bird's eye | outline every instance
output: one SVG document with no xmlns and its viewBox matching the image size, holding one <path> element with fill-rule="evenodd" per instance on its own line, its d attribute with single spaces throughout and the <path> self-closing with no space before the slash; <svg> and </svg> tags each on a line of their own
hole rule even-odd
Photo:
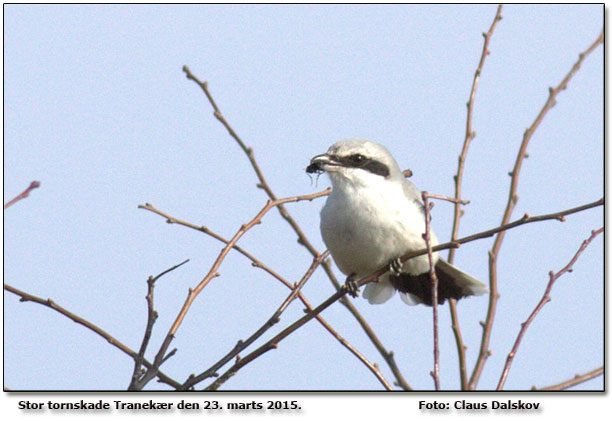
<svg viewBox="0 0 612 421">
<path fill-rule="evenodd" d="M 363 155 L 359 154 L 355 154 L 351 156 L 351 161 L 356 164 L 358 164 L 364 162 L 366 158 Z"/>
</svg>

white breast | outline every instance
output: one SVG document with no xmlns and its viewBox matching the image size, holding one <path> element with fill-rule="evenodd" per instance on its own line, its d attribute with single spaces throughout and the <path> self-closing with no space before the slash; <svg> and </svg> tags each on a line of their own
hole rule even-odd
<svg viewBox="0 0 612 421">
<path fill-rule="evenodd" d="M 364 276 L 387 264 L 393 259 L 414 250 L 425 248 L 425 243 L 422 236 L 425 230 L 424 216 L 419 206 L 405 196 L 401 184 L 380 178 L 380 182 L 372 183 L 370 178 L 368 186 L 337 182 L 321 212 L 321 231 L 324 241 L 341 271 L 348 275 Z M 419 274 L 430 270 L 427 255 L 423 255 L 406 262 L 402 270 L 409 273 Z M 437 237 L 431 232 L 432 246 L 437 244 Z"/>
</svg>

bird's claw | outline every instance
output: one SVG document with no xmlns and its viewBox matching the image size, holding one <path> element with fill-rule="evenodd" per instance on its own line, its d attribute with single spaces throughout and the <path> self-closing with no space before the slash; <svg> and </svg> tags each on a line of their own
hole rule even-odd
<svg viewBox="0 0 612 421">
<path fill-rule="evenodd" d="M 349 294 L 350 295 L 354 298 L 358 296 L 359 292 L 359 288 L 356 283 L 356 278 L 355 274 L 350 274 L 347 278 L 345 282 L 346 287 Z"/>
<path fill-rule="evenodd" d="M 400 257 L 397 258 L 393 259 L 389 264 L 389 269 L 392 274 L 398 277 L 401 273 L 403 264 Z"/>
</svg>

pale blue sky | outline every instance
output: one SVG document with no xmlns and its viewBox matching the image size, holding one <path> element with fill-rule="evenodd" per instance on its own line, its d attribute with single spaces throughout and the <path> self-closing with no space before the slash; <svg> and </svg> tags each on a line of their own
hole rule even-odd
<svg viewBox="0 0 612 421">
<path fill-rule="evenodd" d="M 362 137 L 386 144 L 420 189 L 450 196 L 464 132 L 466 102 L 486 31 L 495 13 L 496 5 L 468 6 L 395 5 L 391 6 L 211 6 L 5 5 L 4 10 L 4 201 L 11 199 L 35 179 L 43 184 L 29 198 L 4 212 L 4 276 L 7 283 L 38 296 L 49 298 L 106 330 L 137 351 L 146 321 L 146 279 L 189 257 L 191 262 L 157 282 L 156 305 L 159 315 L 148 357 L 158 348 L 187 293 L 206 273 L 223 245 L 205 235 L 173 224 L 136 206 L 148 202 L 178 218 L 206 226 L 229 238 L 265 204 L 266 199 L 244 154 L 214 117 L 202 91 L 181 72 L 183 64 L 207 82 L 224 115 L 253 151 L 277 197 L 312 193 L 330 185 L 324 176 L 312 182 L 304 171 L 310 158 L 342 138 Z M 508 192 L 509 176 L 523 134 L 546 100 L 549 86 L 556 85 L 602 30 L 603 6 L 507 5 L 493 37 L 477 95 L 473 127 L 477 134 L 469 152 L 464 181 L 464 197 L 471 200 L 461 224 L 461 236 L 491 228 L 500 223 Z M 603 194 L 603 50 L 601 45 L 584 63 L 532 139 L 519 183 L 519 201 L 512 219 L 566 209 L 599 199 Z M 4 293 L 4 386 L 14 389 L 126 389 L 134 362 L 96 335 L 43 306 L 19 302 L 13 294 Z M 509 390 L 554 384 L 603 365 L 603 238 L 595 239 L 570 273 L 559 280 L 548 303 L 526 334 L 505 387 Z M 179 382 L 207 368 L 266 321 L 289 291 L 237 253 L 231 253 L 215 278 L 194 303 L 172 345 L 179 350 L 162 368 Z M 589 233 L 603 224 L 602 208 L 567 217 L 566 223 L 544 222 L 509 231 L 499 257 L 499 303 L 489 359 L 478 387 L 493 389 L 518 330 L 544 292 L 549 271 L 563 268 Z M 225 390 L 259 389 L 381 389 L 377 380 L 315 321 L 310 323 L 225 383 Z M 361 298 L 353 301 L 394 356 L 407 381 L 416 389 L 433 389 L 431 308 L 406 306 L 396 297 L 383 306 L 371 306 Z M 312 260 L 275 210 L 239 242 L 244 248 L 292 282 L 297 282 Z M 340 305 L 334 305 L 321 315 L 393 381 L 390 371 L 350 314 Z M 484 296 L 458 303 L 470 371 L 476 356 L 488 300 Z M 447 306 L 441 307 L 441 385 L 448 390 L 458 388 L 456 354 Z M 481 280 L 488 280 L 487 254 L 492 238 L 465 245 L 457 253 L 455 263 Z M 321 200 L 286 205 L 313 244 L 324 250 L 317 226 Z M 332 285 L 319 270 L 303 290 L 315 306 L 333 293 Z M 450 237 L 452 206 L 441 202 L 434 207 L 433 226 L 442 242 Z M 264 340 L 303 315 L 296 301 Z M 580 389 L 602 389 L 601 376 Z"/>
</svg>

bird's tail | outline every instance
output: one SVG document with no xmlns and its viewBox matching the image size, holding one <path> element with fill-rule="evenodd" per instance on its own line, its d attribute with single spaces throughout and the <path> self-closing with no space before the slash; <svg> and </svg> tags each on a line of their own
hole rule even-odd
<svg viewBox="0 0 612 421">
<path fill-rule="evenodd" d="M 475 295 L 482 295 L 488 293 L 488 288 L 485 284 L 468 274 L 460 270 L 442 259 L 439 259 L 436 265 L 436 273 L 440 280 L 440 284 L 446 283 L 451 284 L 456 291 L 457 297 L 451 297 L 454 298 L 458 298 Z"/>
<path fill-rule="evenodd" d="M 402 299 L 408 305 L 424 304 L 429 306 L 433 305 L 432 288 L 432 282 L 428 271 L 418 275 L 411 275 L 406 273 L 384 275 L 377 283 L 369 283 L 364 290 L 363 296 L 372 304 L 380 304 L 391 298 L 397 289 Z M 440 258 L 434 267 L 438 280 L 438 303 L 442 304 L 448 299 L 452 298 L 457 300 L 469 296 L 486 294 L 488 290 L 487 286 L 483 283 Z"/>
</svg>

